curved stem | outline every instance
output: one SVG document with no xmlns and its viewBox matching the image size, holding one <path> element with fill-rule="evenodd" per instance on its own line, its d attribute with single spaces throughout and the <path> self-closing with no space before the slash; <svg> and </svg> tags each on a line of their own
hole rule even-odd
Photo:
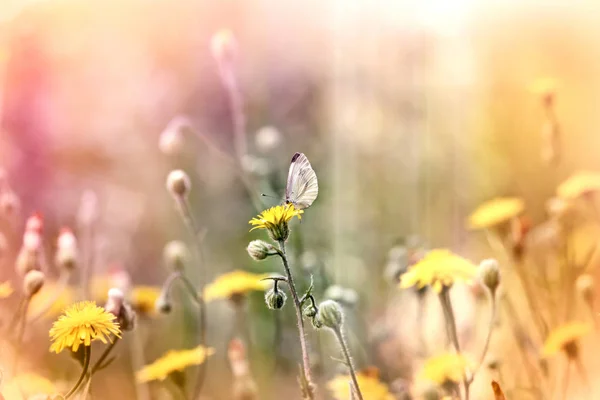
<svg viewBox="0 0 600 400">
<path fill-rule="evenodd" d="M 21 313 L 24 305 L 26 301 L 26 297 L 22 297 L 19 302 L 11 319 L 10 322 L 7 326 L 6 332 L 7 334 L 12 332 L 13 328 L 18 324 L 21 317 Z"/>
<path fill-rule="evenodd" d="M 72 395 L 76 393 L 87 374 L 88 369 L 90 364 L 91 354 L 91 346 L 84 346 L 84 363 L 82 371 L 80 376 L 78 380 L 74 386 L 65 396 L 65 400 L 68 400 Z"/>
<path fill-rule="evenodd" d="M 343 335 L 340 328 L 338 328 L 333 330 L 336 338 L 342 350 L 347 365 L 350 373 L 351 378 L 354 388 L 354 393 L 359 400 L 364 400 L 359 386 L 351 356 L 350 356 L 347 344 Z"/>
<path fill-rule="evenodd" d="M 484 361 L 486 355 L 488 351 L 492 333 L 496 316 L 496 294 L 491 292 L 491 312 L 488 331 L 482 352 L 480 357 L 479 362 L 471 374 L 468 380 L 469 386 L 473 381 L 478 371 L 481 367 Z"/>
<path fill-rule="evenodd" d="M 289 266 L 285 248 L 285 241 L 278 241 L 280 251 L 280 255 L 287 277 L 287 282 L 293 299 L 296 312 L 298 331 L 299 329 L 299 336 L 302 354 L 302 370 L 304 378 L 306 381 L 306 394 L 310 400 L 313 398 L 313 387 L 308 349 L 304 327 L 304 321 L 303 323 L 301 304 L 294 283 L 292 274 Z"/>
<path fill-rule="evenodd" d="M 120 339 L 120 337 L 116 336 L 115 336 L 113 341 L 112 342 L 105 350 L 101 356 L 96 362 L 92 368 L 91 371 L 91 375 L 93 375 L 98 369 L 102 367 L 102 365 L 105 360 L 109 355 L 116 345 L 117 343 Z"/>
<path fill-rule="evenodd" d="M 64 292 L 67 286 L 69 278 L 69 272 L 62 272 L 59 278 L 58 285 L 55 292 L 51 298 L 48 301 L 37 313 L 30 317 L 29 322 L 31 323 L 35 322 L 45 315 Z"/>
<path fill-rule="evenodd" d="M 22 316 L 20 320 L 19 329 L 17 336 L 16 348 L 16 352 L 15 357 L 13 363 L 13 367 L 12 369 L 14 375 L 17 369 L 18 363 L 21 353 L 21 346 L 23 339 L 27 322 L 27 318 L 26 317 L 30 302 L 30 298 L 25 298 L 22 309 L 23 309 Z"/>
</svg>

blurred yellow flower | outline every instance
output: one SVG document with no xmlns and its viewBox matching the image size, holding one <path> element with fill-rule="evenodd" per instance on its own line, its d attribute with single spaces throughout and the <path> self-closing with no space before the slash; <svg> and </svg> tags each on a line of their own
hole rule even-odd
<svg viewBox="0 0 600 400">
<path fill-rule="evenodd" d="M 508 197 L 506 198 L 497 198 L 481 204 L 468 218 L 467 224 L 468 228 L 473 230 L 490 228 L 504 222 L 506 222 L 516 217 L 524 211 L 524 203 L 522 199 L 513 197 Z"/>
<path fill-rule="evenodd" d="M 250 220 L 249 223 L 254 226 L 250 231 L 257 229 L 266 229 L 273 240 L 286 240 L 289 233 L 289 231 L 287 223 L 296 215 L 301 220 L 301 214 L 305 211 L 301 210 L 296 210 L 293 204 L 289 203 L 290 204 L 279 205 L 268 209 L 264 211 L 256 217 Z"/>
<path fill-rule="evenodd" d="M 141 370 L 136 373 L 136 378 L 138 382 L 147 382 L 155 380 L 163 380 L 171 373 L 175 371 L 182 371 L 189 366 L 202 364 L 208 356 L 214 354 L 214 349 L 200 346 L 189 350 L 172 350 L 151 364 L 144 366 Z"/>
<path fill-rule="evenodd" d="M 387 386 L 379 380 L 379 376 L 368 371 L 359 371 L 357 374 L 358 385 L 365 400 L 392 400 L 395 398 L 390 392 Z M 350 387 L 351 377 L 348 375 L 339 375 L 327 382 L 327 387 L 331 392 L 332 396 L 337 400 L 346 400 L 350 398 Z"/>
<path fill-rule="evenodd" d="M 157 312 L 155 306 L 156 302 L 159 297 L 161 293 L 161 288 L 152 286 L 137 286 L 132 289 L 130 298 L 131 304 L 134 310 L 141 315 L 155 315 Z"/>
<path fill-rule="evenodd" d="M 49 281 L 44 283 L 43 287 L 36 295 L 31 298 L 29 306 L 29 315 L 36 316 L 40 314 L 47 317 L 53 318 L 57 316 L 69 305 L 73 303 L 76 297 L 75 294 L 75 290 L 69 286 L 64 286 L 55 281 Z"/>
<path fill-rule="evenodd" d="M 2 394 L 6 400 L 25 400 L 37 395 L 50 395 L 57 392 L 57 389 L 51 381 L 44 377 L 34 373 L 22 373 L 7 381 L 2 390 Z"/>
<path fill-rule="evenodd" d="M 424 364 L 420 373 L 420 377 L 440 385 L 450 382 L 460 382 L 463 378 L 466 369 L 469 365 L 468 361 L 461 355 L 454 353 L 446 353 L 427 359 Z"/>
<path fill-rule="evenodd" d="M 98 339 L 107 344 L 107 338 L 112 341 L 110 335 L 120 336 L 119 324 L 115 322 L 116 317 L 111 313 L 107 312 L 104 308 L 97 306 L 95 302 L 83 301 L 69 307 L 64 311 L 64 315 L 60 316 L 58 320 L 54 322 L 49 334 L 53 342 L 50 348 L 51 352 L 59 353 L 66 348 L 70 348 L 73 352 L 77 351 L 80 345 L 91 346 L 92 341 Z"/>
<path fill-rule="evenodd" d="M 262 281 L 260 280 L 270 276 L 270 274 L 255 274 L 240 270 L 237 270 L 232 272 L 221 275 L 214 281 L 206 286 L 204 293 L 205 301 L 210 301 L 218 299 L 228 299 L 236 295 L 242 295 L 250 291 L 264 291 L 270 284 L 266 281 Z"/>
<path fill-rule="evenodd" d="M 543 97 L 551 96 L 555 94 L 557 89 L 559 85 L 557 80 L 551 77 L 539 77 L 533 81 L 529 87 L 530 91 L 534 94 Z"/>
<path fill-rule="evenodd" d="M 561 351 L 565 351 L 568 354 L 575 349 L 577 340 L 591 332 L 592 328 L 590 324 L 579 322 L 572 322 L 554 329 L 548 336 L 543 346 L 542 353 L 542 357 L 548 357 L 556 355 Z"/>
<path fill-rule="evenodd" d="M 560 198 L 567 200 L 572 200 L 580 197 L 586 194 L 600 190 L 600 173 L 591 171 L 579 171 L 560 184 L 557 189 L 557 193 Z"/>
<path fill-rule="evenodd" d="M 471 262 L 445 249 L 435 249 L 428 252 L 425 257 L 415 264 L 405 273 L 401 277 L 399 288 L 406 288 L 416 286 L 420 289 L 429 284 L 438 294 L 444 286 L 450 286 L 455 282 L 469 282 L 474 279 L 477 273 L 477 266 Z"/>
<path fill-rule="evenodd" d="M 10 282 L 6 281 L 7 282 L 0 283 L 0 299 L 3 299 L 9 297 L 13 292 L 14 291 Z"/>
</svg>

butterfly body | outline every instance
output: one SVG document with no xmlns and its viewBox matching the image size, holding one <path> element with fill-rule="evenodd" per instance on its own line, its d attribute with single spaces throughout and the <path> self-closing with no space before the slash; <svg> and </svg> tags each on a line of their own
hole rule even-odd
<svg viewBox="0 0 600 400">
<path fill-rule="evenodd" d="M 307 157 L 302 153 L 296 152 L 292 158 L 290 165 L 286 187 L 285 196 L 285 204 L 293 204 L 295 208 L 301 210 L 310 207 L 318 195 L 318 182 L 316 174 L 311 165 Z"/>
</svg>

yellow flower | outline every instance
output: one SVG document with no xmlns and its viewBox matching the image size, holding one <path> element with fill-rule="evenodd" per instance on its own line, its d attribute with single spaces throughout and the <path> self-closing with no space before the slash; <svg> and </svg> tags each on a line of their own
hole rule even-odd
<svg viewBox="0 0 600 400">
<path fill-rule="evenodd" d="M 591 171 L 579 171 L 558 186 L 557 193 L 560 198 L 567 200 L 572 200 L 587 194 L 600 190 L 600 173 Z"/>
<path fill-rule="evenodd" d="M 549 77 L 540 77 L 533 81 L 529 88 L 532 93 L 539 96 L 544 97 L 552 96 L 555 94 L 558 87 L 558 83 L 556 79 Z"/>
<path fill-rule="evenodd" d="M 142 315 L 156 315 L 156 310 L 155 305 L 157 300 L 161 293 L 161 289 L 159 287 L 147 286 L 137 286 L 132 289 L 131 296 L 131 305 L 135 311 Z"/>
<path fill-rule="evenodd" d="M 208 356 L 214 354 L 214 349 L 200 346 L 193 349 L 187 350 L 170 351 L 160 358 L 151 364 L 144 366 L 136 375 L 137 382 L 147 382 L 155 380 L 163 380 L 171 373 L 175 371 L 182 371 L 189 366 L 202 364 Z"/>
<path fill-rule="evenodd" d="M 289 235 L 288 222 L 290 220 L 296 215 L 301 220 L 301 215 L 304 211 L 295 209 L 294 205 L 290 203 L 291 204 L 280 205 L 270 208 L 264 211 L 257 217 L 250 220 L 249 223 L 254 226 L 250 231 L 257 229 L 266 229 L 273 240 L 280 241 L 285 241 Z"/>
<path fill-rule="evenodd" d="M 395 397 L 391 394 L 386 385 L 379 380 L 378 372 L 374 374 L 368 371 L 365 372 L 361 371 L 357 373 L 358 385 L 365 400 L 393 400 Z M 337 400 L 346 400 L 350 398 L 350 385 L 351 379 L 349 375 L 338 375 L 327 383 L 327 388 L 332 392 L 332 396 Z"/>
<path fill-rule="evenodd" d="M 269 274 L 255 274 L 240 270 L 238 270 L 221 275 L 214 281 L 206 286 L 204 293 L 205 301 L 211 301 L 217 299 L 228 299 L 236 295 L 242 295 L 250 291 L 263 291 L 268 287 L 269 283 L 261 280 L 271 275 Z"/>
<path fill-rule="evenodd" d="M 22 373 L 7 381 L 2 390 L 2 394 L 6 400 L 24 400 L 36 395 L 48 395 L 58 392 L 55 386 L 51 381 L 44 377 L 34 373 Z"/>
<path fill-rule="evenodd" d="M 497 198 L 484 203 L 477 208 L 468 218 L 467 225 L 469 229 L 483 229 L 490 228 L 514 218 L 523 212 L 524 208 L 524 201 L 519 198 L 510 197 L 506 198 Z"/>
<path fill-rule="evenodd" d="M 424 364 L 420 373 L 420 376 L 425 379 L 440 385 L 450 382 L 458 382 L 462 381 L 465 371 L 469 364 L 465 358 L 461 355 L 453 353 L 446 353 L 427 359 Z"/>
<path fill-rule="evenodd" d="M 59 315 L 68 305 L 73 303 L 75 299 L 75 292 L 73 288 L 68 286 L 64 286 L 55 281 L 49 281 L 44 283 L 43 287 L 36 295 L 31 298 L 29 308 L 29 315 L 36 316 L 41 313 L 44 316 L 53 318 Z"/>
<path fill-rule="evenodd" d="M 573 322 L 563 325 L 551 331 L 543 346 L 542 353 L 544 357 L 554 356 L 561 351 L 565 351 L 569 355 L 573 355 L 572 352 L 576 352 L 577 340 L 591 332 L 592 328 L 589 324 L 580 322 Z"/>
<path fill-rule="evenodd" d="M 405 273 L 401 277 L 400 288 L 407 288 L 415 286 L 420 289 L 428 285 L 432 286 L 435 291 L 439 293 L 444 286 L 450 286 L 455 282 L 461 281 L 468 282 L 475 278 L 477 271 L 477 266 L 471 262 L 445 249 L 435 249 L 428 252 L 423 259 L 416 263 Z"/>
<path fill-rule="evenodd" d="M 14 291 L 10 282 L 6 281 L 7 282 L 0 283 L 0 299 L 3 299 L 9 297 L 13 292 Z"/>
<path fill-rule="evenodd" d="M 53 343 L 49 350 L 58 353 L 67 348 L 71 348 L 73 352 L 77 351 L 80 345 L 90 346 L 92 341 L 98 339 L 107 344 L 107 338 L 112 341 L 110 335 L 113 334 L 120 337 L 120 330 L 118 324 L 113 321 L 117 318 L 111 313 L 107 312 L 104 308 L 97 306 L 95 302 L 83 301 L 69 307 L 64 311 L 64 315 L 60 316 L 58 320 L 54 322 L 49 334 Z"/>
</svg>

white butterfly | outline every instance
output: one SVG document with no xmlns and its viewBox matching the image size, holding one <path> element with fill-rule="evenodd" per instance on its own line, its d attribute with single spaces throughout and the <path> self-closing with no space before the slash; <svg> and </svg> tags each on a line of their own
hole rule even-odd
<svg viewBox="0 0 600 400">
<path fill-rule="evenodd" d="M 315 171 L 313 170 L 307 157 L 302 153 L 296 152 L 292 158 L 289 170 L 285 194 L 285 200 L 286 204 L 292 203 L 295 208 L 301 210 L 310 207 L 318 195 L 318 181 Z"/>
</svg>

